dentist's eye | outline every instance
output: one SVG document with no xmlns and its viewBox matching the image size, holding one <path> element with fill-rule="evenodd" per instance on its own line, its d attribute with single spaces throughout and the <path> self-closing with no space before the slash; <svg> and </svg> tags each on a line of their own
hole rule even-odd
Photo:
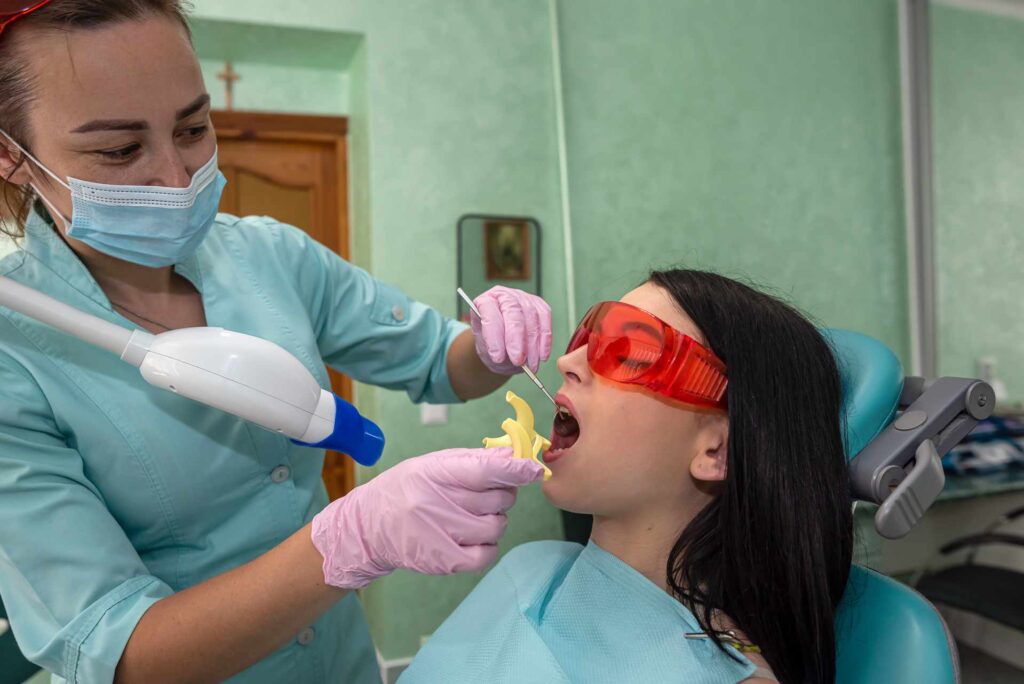
<svg viewBox="0 0 1024 684">
<path fill-rule="evenodd" d="M 204 138 L 210 127 L 206 125 L 200 125 L 184 129 L 181 134 L 184 139 L 188 141 L 197 141 Z"/>
<path fill-rule="evenodd" d="M 106 160 L 115 161 L 126 161 L 132 158 L 142 147 L 137 144 L 133 144 L 124 147 L 111 150 L 99 150 L 95 152 Z"/>
</svg>

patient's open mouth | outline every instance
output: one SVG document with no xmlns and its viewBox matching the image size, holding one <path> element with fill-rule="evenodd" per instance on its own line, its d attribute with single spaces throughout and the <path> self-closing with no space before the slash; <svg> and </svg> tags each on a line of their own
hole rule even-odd
<svg viewBox="0 0 1024 684">
<path fill-rule="evenodd" d="M 580 425 L 572 410 L 571 406 L 558 402 L 566 411 L 559 411 L 556 415 L 551 436 L 552 447 L 548 453 L 553 456 L 572 447 L 580 437 Z"/>
</svg>

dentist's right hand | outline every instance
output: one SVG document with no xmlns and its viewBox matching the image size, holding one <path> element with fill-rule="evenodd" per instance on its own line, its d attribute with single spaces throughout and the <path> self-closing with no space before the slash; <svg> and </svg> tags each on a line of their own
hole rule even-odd
<svg viewBox="0 0 1024 684">
<path fill-rule="evenodd" d="M 543 478 L 543 468 L 532 460 L 512 458 L 512 449 L 450 449 L 403 461 L 326 507 L 312 522 L 312 542 L 323 557 L 324 580 L 328 585 L 346 589 L 359 589 L 400 567 L 433 576 L 484 569 L 497 558 L 496 544 L 507 528 L 506 512 L 515 502 L 516 488 Z"/>
</svg>

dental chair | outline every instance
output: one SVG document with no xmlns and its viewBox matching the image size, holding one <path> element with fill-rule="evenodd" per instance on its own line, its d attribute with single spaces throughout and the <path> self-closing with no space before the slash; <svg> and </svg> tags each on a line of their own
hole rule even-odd
<svg viewBox="0 0 1024 684">
<path fill-rule="evenodd" d="M 854 499 L 879 505 L 874 518 L 876 530 L 886 538 L 897 539 L 911 531 L 945 486 L 941 457 L 966 436 L 978 421 L 990 416 L 996 404 L 991 386 L 974 379 L 942 378 L 934 381 L 904 376 L 899 362 L 887 347 L 868 337 L 847 331 L 826 330 L 835 351 L 843 381 L 846 445 Z M 836 620 L 837 658 L 837 681 L 843 684 L 865 684 L 869 682 L 950 683 L 960 682 L 957 648 L 938 611 L 914 589 L 868 569 L 854 564 Z"/>
</svg>

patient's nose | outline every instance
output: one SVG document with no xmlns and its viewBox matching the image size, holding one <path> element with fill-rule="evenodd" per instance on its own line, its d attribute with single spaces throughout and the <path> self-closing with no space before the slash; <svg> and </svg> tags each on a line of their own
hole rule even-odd
<svg viewBox="0 0 1024 684">
<path fill-rule="evenodd" d="M 557 367 L 559 371 L 567 381 L 574 382 L 583 382 L 590 378 L 590 370 L 587 361 L 587 345 L 582 346 L 582 347 L 560 357 L 557 362 Z"/>
</svg>

